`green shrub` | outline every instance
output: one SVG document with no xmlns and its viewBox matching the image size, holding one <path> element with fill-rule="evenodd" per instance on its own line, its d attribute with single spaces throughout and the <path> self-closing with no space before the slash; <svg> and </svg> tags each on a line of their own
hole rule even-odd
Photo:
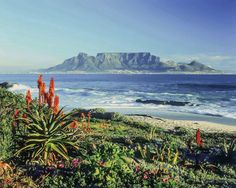
<svg viewBox="0 0 236 188">
<path fill-rule="evenodd" d="M 7 159 L 13 156 L 14 149 L 16 142 L 12 131 L 13 125 L 13 116 L 16 108 L 21 109 L 24 107 L 24 100 L 22 96 L 20 95 L 14 94 L 4 89 L 0 89 L 0 152 L 0 161 L 3 160 Z"/>
<path fill-rule="evenodd" d="M 64 115 L 62 113 L 62 108 L 58 113 L 54 114 L 50 108 L 46 107 L 41 107 L 43 108 L 33 110 L 29 110 L 24 112 L 27 116 L 27 118 L 19 118 L 20 122 L 18 126 L 21 126 L 25 128 L 23 132 L 19 132 L 16 136 L 19 142 L 19 148 L 16 154 L 17 157 L 21 157 L 28 161 L 35 162 L 37 161 L 43 164 L 54 164 L 58 161 L 62 160 L 69 160 L 68 149 L 78 149 L 78 138 L 80 131 L 79 129 L 73 130 L 69 129 L 68 126 L 74 121 L 71 117 L 71 113 Z"/>
</svg>

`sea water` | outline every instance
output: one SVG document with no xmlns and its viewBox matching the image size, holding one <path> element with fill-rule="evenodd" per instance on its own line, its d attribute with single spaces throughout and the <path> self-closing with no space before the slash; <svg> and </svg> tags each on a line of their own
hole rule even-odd
<svg viewBox="0 0 236 188">
<path fill-rule="evenodd" d="M 60 102 L 61 106 L 65 106 L 69 109 L 76 108 L 104 108 L 110 111 L 116 111 L 127 114 L 144 114 L 176 119 L 206 120 L 229 124 L 236 124 L 236 75 L 215 75 L 161 74 L 55 74 L 53 75 L 47 74 L 43 76 L 48 86 L 51 76 L 55 79 L 56 94 L 60 96 Z M 6 81 L 13 83 L 18 83 L 8 90 L 15 92 L 25 93 L 27 89 L 31 89 L 33 96 L 37 97 L 37 81 L 38 75 L 34 74 L 2 74 L 0 77 L 0 83 Z M 136 99 L 147 100 L 172 101 L 185 102 L 190 102 L 191 105 L 179 106 L 148 104 L 137 103 Z"/>
</svg>

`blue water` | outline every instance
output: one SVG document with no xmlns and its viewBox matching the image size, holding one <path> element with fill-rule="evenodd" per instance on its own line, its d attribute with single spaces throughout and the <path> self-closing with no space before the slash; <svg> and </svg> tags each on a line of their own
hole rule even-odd
<svg viewBox="0 0 236 188">
<path fill-rule="evenodd" d="M 185 114 L 182 119 L 192 115 L 197 114 L 202 117 L 211 120 L 217 119 L 217 121 L 227 121 L 223 118 L 228 118 L 229 124 L 236 124 L 236 75 L 168 75 L 164 74 L 128 75 L 100 75 L 91 74 L 73 75 L 65 74 L 67 75 L 58 74 L 56 75 L 44 75 L 44 79 L 48 84 L 51 77 L 55 78 L 56 93 L 60 96 L 61 104 L 69 108 L 75 108 L 79 107 L 86 108 L 96 108 L 101 107 L 112 111 L 116 111 L 128 113 L 140 113 L 152 115 L 165 116 L 162 114 L 173 114 L 180 113 Z M 25 93 L 26 89 L 30 88 L 34 96 L 37 97 L 37 79 L 38 75 L 0 75 L 0 82 L 7 81 L 19 84 L 10 89 L 11 91 Z M 188 105 L 179 107 L 177 106 L 146 104 L 137 103 L 135 99 L 142 99 L 167 100 L 187 102 L 191 102 L 193 106 Z"/>
</svg>

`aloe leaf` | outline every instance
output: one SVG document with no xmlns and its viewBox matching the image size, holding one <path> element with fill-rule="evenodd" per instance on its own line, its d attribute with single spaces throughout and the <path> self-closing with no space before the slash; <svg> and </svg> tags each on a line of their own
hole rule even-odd
<svg viewBox="0 0 236 188">
<path fill-rule="evenodd" d="M 50 146 L 51 144 L 51 149 L 55 151 L 64 158 L 64 159 L 69 160 L 69 158 L 67 154 L 62 150 L 58 148 L 55 144 L 51 143 Z"/>
</svg>

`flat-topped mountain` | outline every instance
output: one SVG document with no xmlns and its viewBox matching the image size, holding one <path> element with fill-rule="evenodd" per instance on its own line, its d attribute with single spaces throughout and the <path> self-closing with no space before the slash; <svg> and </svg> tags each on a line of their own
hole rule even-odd
<svg viewBox="0 0 236 188">
<path fill-rule="evenodd" d="M 160 57 L 153 55 L 148 52 L 141 52 L 139 53 L 99 53 L 95 56 L 90 56 L 85 53 L 80 53 L 76 56 L 66 60 L 61 64 L 43 70 L 43 72 L 86 72 L 123 72 L 127 71 L 132 72 L 144 72 L 148 73 L 148 72 L 152 73 L 159 72 L 203 72 L 212 73 L 217 71 L 199 62 L 193 61 L 188 64 L 184 63 L 177 63 L 173 61 L 168 61 L 164 62 L 160 61 Z"/>
</svg>

